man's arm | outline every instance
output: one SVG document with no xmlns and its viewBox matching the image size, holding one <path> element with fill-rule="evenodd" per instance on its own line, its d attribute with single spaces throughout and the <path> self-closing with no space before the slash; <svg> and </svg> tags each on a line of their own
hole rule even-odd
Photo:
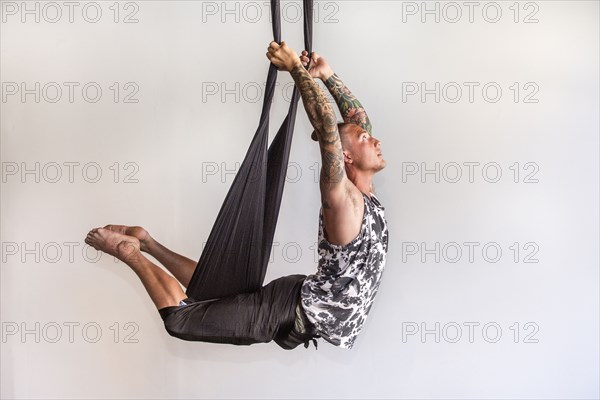
<svg viewBox="0 0 600 400">
<path fill-rule="evenodd" d="M 315 79 L 321 79 L 333 97 L 337 104 L 343 119 L 347 123 L 353 123 L 360 126 L 372 135 L 372 126 L 364 108 L 358 100 L 344 84 L 340 78 L 334 72 L 325 58 L 313 52 L 311 56 L 311 65 L 308 73 Z M 301 55 L 301 62 L 306 66 L 309 60 L 307 51 L 303 51 Z M 315 132 L 311 139 L 317 140 Z"/>
<path fill-rule="evenodd" d="M 323 218 L 328 240 L 332 243 L 342 245 L 346 244 L 359 233 L 364 209 L 364 201 L 361 193 L 346 175 L 344 157 L 335 114 L 324 93 L 308 71 L 303 67 L 300 58 L 282 42 L 280 47 L 276 42 L 271 42 L 267 56 L 274 65 L 290 72 L 301 94 L 304 106 L 319 142 L 322 158 L 320 185 Z"/>
<path fill-rule="evenodd" d="M 337 104 L 344 121 L 347 123 L 353 123 L 360 126 L 370 134 L 372 133 L 372 128 L 371 123 L 362 105 L 358 100 L 344 84 L 337 74 L 333 73 L 329 78 L 322 80 L 334 98 Z"/>
<path fill-rule="evenodd" d="M 283 68 L 290 72 L 300 92 L 307 115 L 318 136 L 322 159 L 322 165 L 320 183 L 323 208 L 334 207 L 342 203 L 346 196 L 345 185 L 349 181 L 346 175 L 341 143 L 335 113 L 322 90 L 303 66 L 299 57 L 283 42 L 280 47 L 276 42 L 271 42 L 267 56 L 271 62 L 279 68 Z"/>
<path fill-rule="evenodd" d="M 323 165 L 321 172 L 321 186 L 325 185 L 329 189 L 342 181 L 345 176 L 344 162 L 340 137 L 337 127 L 337 123 L 335 113 L 323 92 L 306 70 L 299 62 L 290 72 L 301 94 L 306 111 L 310 121 L 314 128 L 317 132 L 320 145 Z"/>
</svg>

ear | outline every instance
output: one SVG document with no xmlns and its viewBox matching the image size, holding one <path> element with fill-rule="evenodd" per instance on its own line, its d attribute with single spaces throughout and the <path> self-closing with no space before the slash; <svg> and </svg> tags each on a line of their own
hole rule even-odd
<svg viewBox="0 0 600 400">
<path fill-rule="evenodd" d="M 343 151 L 344 161 L 346 163 L 350 163 L 350 165 L 353 161 L 351 156 L 349 152 L 347 151 Z"/>
</svg>

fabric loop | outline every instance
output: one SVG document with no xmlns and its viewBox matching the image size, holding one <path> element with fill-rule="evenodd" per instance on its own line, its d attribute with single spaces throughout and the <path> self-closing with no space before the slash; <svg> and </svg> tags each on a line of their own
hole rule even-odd
<svg viewBox="0 0 600 400">
<path fill-rule="evenodd" d="M 261 288 L 266 274 L 282 197 L 293 135 L 297 107 L 300 96 L 295 86 L 288 113 L 269 147 L 268 145 L 269 127 L 269 117 L 278 71 L 274 65 L 270 64 L 260 120 L 245 157 L 223 202 L 186 291 L 188 296 L 200 301 L 218 298 L 235 294 L 251 292 Z M 306 50 L 310 52 L 312 45 L 312 24 L 313 0 L 304 0 L 304 39 Z M 281 32 L 280 4 L 279 0 L 271 0 L 272 25 L 274 41 L 281 43 Z"/>
</svg>

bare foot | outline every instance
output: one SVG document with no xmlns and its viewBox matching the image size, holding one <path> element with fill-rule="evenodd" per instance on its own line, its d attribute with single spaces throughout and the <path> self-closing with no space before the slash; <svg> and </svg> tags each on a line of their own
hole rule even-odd
<svg viewBox="0 0 600 400">
<path fill-rule="evenodd" d="M 138 226 L 134 226 L 116 225 L 111 224 L 106 226 L 103 228 L 125 235 L 134 237 L 138 239 L 140 243 L 140 247 L 141 251 L 148 252 L 148 243 L 151 239 L 151 237 L 147 231 L 142 227 Z"/>
<path fill-rule="evenodd" d="M 84 242 L 98 250 L 114 256 L 124 262 L 132 261 L 139 253 L 140 249 L 140 241 L 135 237 L 126 235 L 103 228 L 95 228 L 90 231 Z"/>
</svg>

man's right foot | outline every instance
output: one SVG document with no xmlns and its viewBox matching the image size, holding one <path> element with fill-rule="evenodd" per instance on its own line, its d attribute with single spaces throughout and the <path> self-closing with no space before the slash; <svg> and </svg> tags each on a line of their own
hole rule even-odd
<svg viewBox="0 0 600 400">
<path fill-rule="evenodd" d="M 104 228 L 109 230 L 123 234 L 123 235 L 132 236 L 136 238 L 140 241 L 140 250 L 148 253 L 148 244 L 151 239 L 151 237 L 147 231 L 143 227 L 137 226 L 114 225 L 110 225 L 106 225 Z"/>
</svg>

